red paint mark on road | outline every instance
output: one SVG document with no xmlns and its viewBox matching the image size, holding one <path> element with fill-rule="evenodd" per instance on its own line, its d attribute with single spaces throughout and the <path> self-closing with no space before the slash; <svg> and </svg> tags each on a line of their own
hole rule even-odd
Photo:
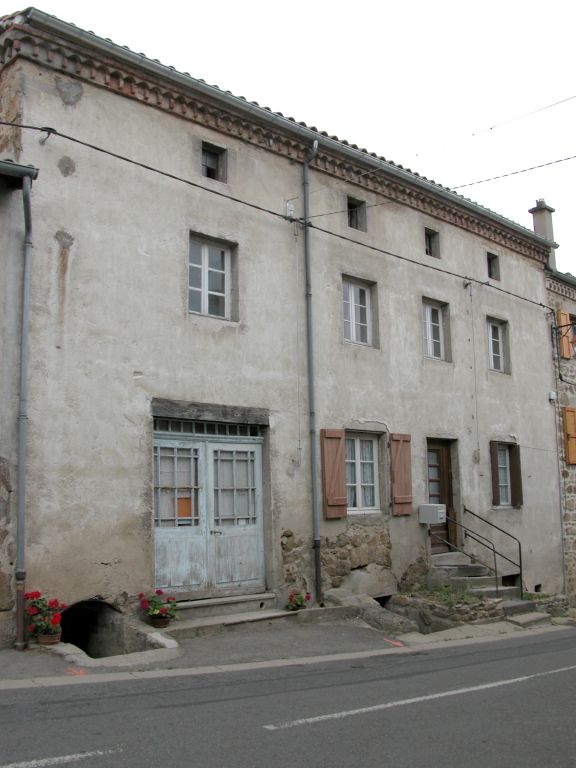
<svg viewBox="0 0 576 768">
<path fill-rule="evenodd" d="M 71 667 L 66 670 L 66 674 L 70 675 L 81 676 L 87 675 L 87 670 L 84 668 L 75 668 Z"/>
<path fill-rule="evenodd" d="M 401 641 L 392 640 L 388 638 L 384 637 L 384 641 L 395 647 L 404 647 L 404 643 Z"/>
</svg>

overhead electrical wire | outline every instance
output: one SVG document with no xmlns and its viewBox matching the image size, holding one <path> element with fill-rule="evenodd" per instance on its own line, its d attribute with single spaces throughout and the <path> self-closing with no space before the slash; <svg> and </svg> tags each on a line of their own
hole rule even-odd
<svg viewBox="0 0 576 768">
<path fill-rule="evenodd" d="M 53 128 L 35 126 L 0 120 L 0 125 L 30 130 L 47 134 L 45 141 L 52 135 L 56 136 L 151 172 L 209 193 L 251 208 L 289 222 L 295 222 L 304 226 L 304 222 L 300 219 L 293 218 L 264 207 L 204 186 L 198 183 L 157 168 L 104 148 L 60 132 Z M 417 266 L 444 274 L 479 285 L 489 287 L 497 291 L 548 310 L 553 309 L 546 305 L 502 288 L 487 281 L 483 281 L 401 255 L 376 246 L 358 241 L 346 236 L 327 230 L 309 222 L 307 226 L 322 233 Z M 392 201 L 386 201 L 375 205 L 386 204 Z M 329 214 L 317 214 L 320 216 Z"/>
<path fill-rule="evenodd" d="M 493 131 L 498 128 L 521 120 L 560 105 L 572 100 L 576 99 L 576 95 L 562 99 L 558 101 L 506 120 L 500 122 L 486 128 L 479 130 L 445 143 L 438 145 L 439 149 L 449 146 L 453 146 L 466 140 Z M 426 154 L 426 150 L 420 152 L 414 153 L 414 157 L 419 157 Z"/>
<path fill-rule="evenodd" d="M 484 183 L 524 173 L 571 160 L 576 159 L 576 155 L 575 155 L 545 163 L 514 171 L 477 181 L 451 187 L 451 189 L 459 189 Z"/>
</svg>

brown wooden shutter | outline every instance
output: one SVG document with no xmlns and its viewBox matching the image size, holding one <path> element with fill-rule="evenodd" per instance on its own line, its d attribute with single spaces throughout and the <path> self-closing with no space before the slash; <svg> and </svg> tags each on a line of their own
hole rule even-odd
<svg viewBox="0 0 576 768">
<path fill-rule="evenodd" d="M 567 464 L 576 464 L 576 408 L 570 408 L 566 407 L 562 409 L 563 413 L 563 420 L 565 444 L 565 460 Z"/>
<path fill-rule="evenodd" d="M 521 473 L 520 448 L 518 445 L 512 444 L 508 446 L 509 450 L 510 468 L 511 496 L 511 502 L 512 506 L 519 507 L 523 505 L 522 478 Z"/>
<path fill-rule="evenodd" d="M 492 506 L 500 506 L 499 478 L 498 465 L 498 451 L 499 443 L 495 441 L 490 441 L 490 461 L 491 467 L 492 489 Z"/>
<path fill-rule="evenodd" d="M 324 500 L 324 518 L 330 519 L 347 517 L 347 493 L 345 477 L 345 431 L 340 429 L 322 429 L 320 433 L 323 488 Z"/>
<path fill-rule="evenodd" d="M 410 515 L 413 510 L 412 504 L 413 500 L 412 491 L 411 464 L 411 436 L 407 434 L 390 434 L 391 466 L 392 501 L 392 515 Z"/>
<path fill-rule="evenodd" d="M 562 358 L 570 359 L 572 356 L 572 347 L 571 349 L 572 336 L 570 322 L 570 313 L 561 310 L 557 310 L 558 339 L 559 341 L 559 353 Z"/>
</svg>

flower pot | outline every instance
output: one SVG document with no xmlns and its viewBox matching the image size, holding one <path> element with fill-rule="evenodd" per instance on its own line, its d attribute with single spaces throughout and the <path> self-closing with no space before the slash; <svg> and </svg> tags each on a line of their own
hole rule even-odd
<svg viewBox="0 0 576 768">
<path fill-rule="evenodd" d="M 170 618 L 166 616 L 154 615 L 149 617 L 151 623 L 153 627 L 158 628 L 164 628 L 170 625 Z"/>
<path fill-rule="evenodd" d="M 61 634 L 60 632 L 56 634 L 38 634 L 36 637 L 37 643 L 41 645 L 53 645 L 59 643 L 61 639 Z"/>
</svg>

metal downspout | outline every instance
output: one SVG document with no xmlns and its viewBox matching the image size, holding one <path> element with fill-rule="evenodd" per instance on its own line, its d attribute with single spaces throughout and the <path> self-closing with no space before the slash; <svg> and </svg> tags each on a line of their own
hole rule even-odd
<svg viewBox="0 0 576 768">
<path fill-rule="evenodd" d="M 25 634 L 24 599 L 26 578 L 25 563 L 25 491 L 26 457 L 27 400 L 29 325 L 30 282 L 32 249 L 32 223 L 30 194 L 32 182 L 30 176 L 24 176 L 22 183 L 25 228 L 23 278 L 21 335 L 20 346 L 20 371 L 19 394 L 18 427 L 17 509 L 17 545 L 15 578 L 16 582 L 16 635 L 15 648 L 23 650 L 28 646 Z"/>
<path fill-rule="evenodd" d="M 315 404 L 315 378 L 313 344 L 311 265 L 309 206 L 309 164 L 316 156 L 318 149 L 318 141 L 315 141 L 303 164 L 303 216 L 304 238 L 306 313 L 307 357 L 309 418 L 310 454 L 313 534 L 313 543 L 315 582 L 315 595 L 317 604 L 322 604 L 323 600 L 320 549 L 320 513 L 317 472 L 317 438 Z"/>
</svg>

